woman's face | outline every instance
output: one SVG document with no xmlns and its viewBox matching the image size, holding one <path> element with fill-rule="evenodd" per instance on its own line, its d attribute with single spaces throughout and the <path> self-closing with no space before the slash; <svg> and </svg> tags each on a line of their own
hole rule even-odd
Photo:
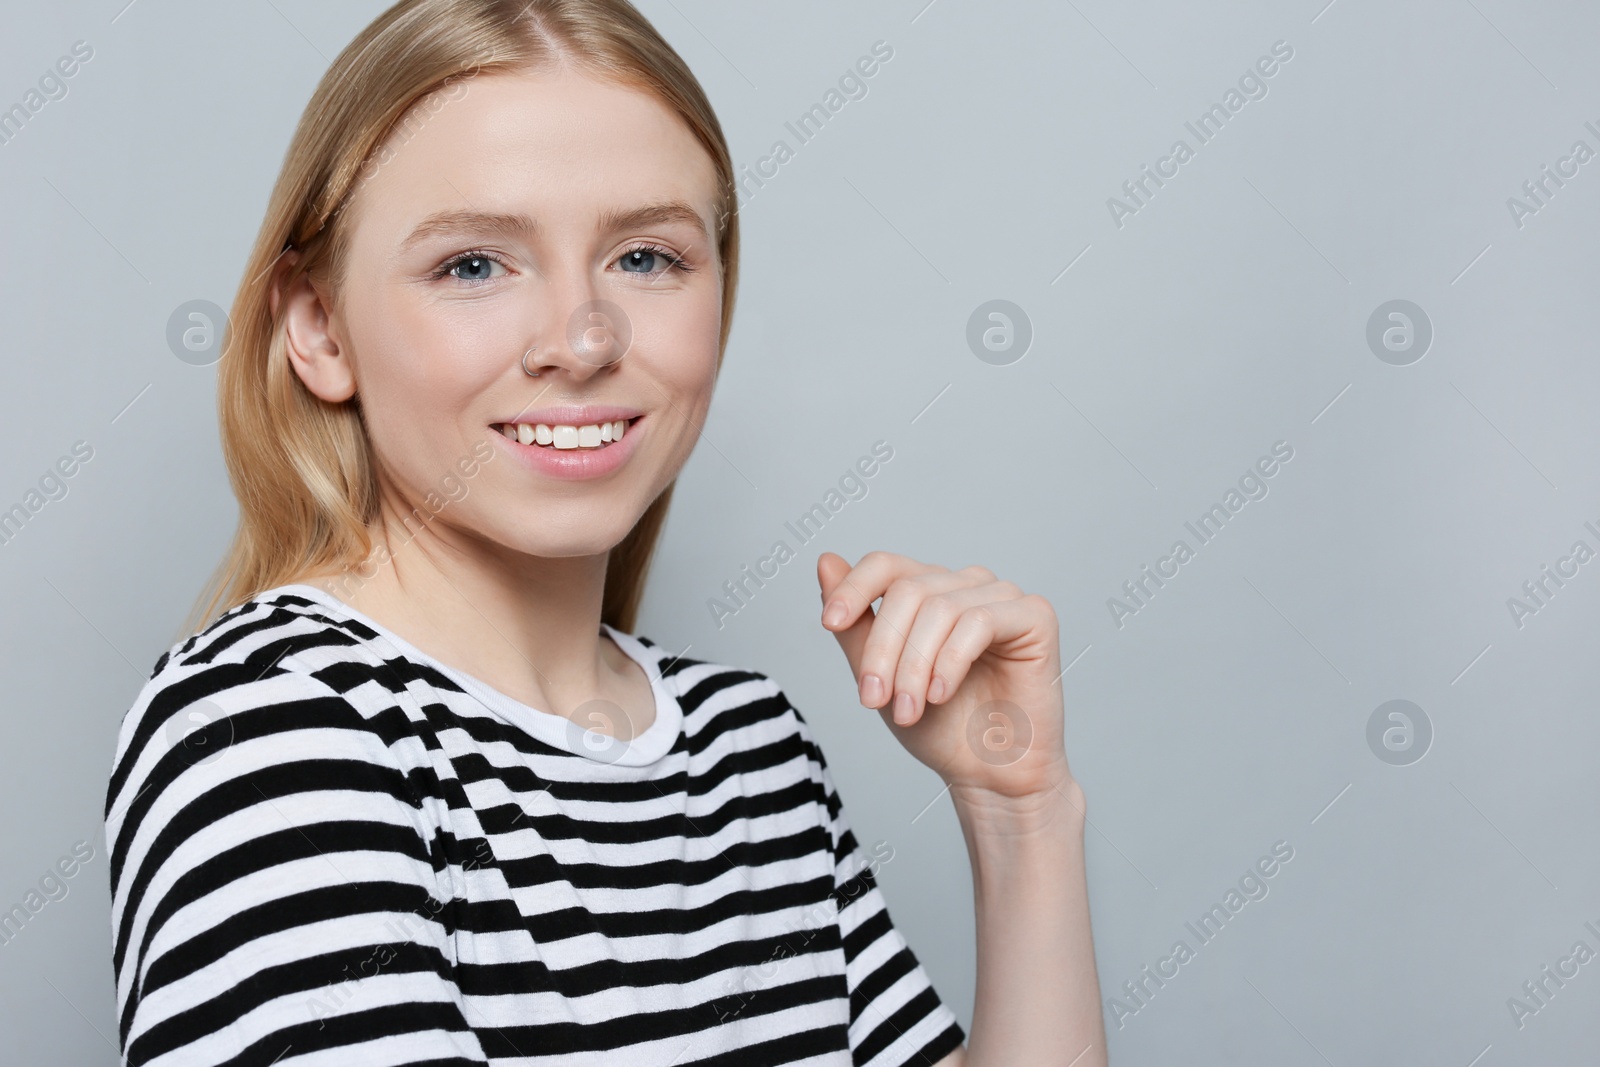
<svg viewBox="0 0 1600 1067">
<path fill-rule="evenodd" d="M 343 286 L 327 324 L 329 343 L 344 354 L 392 503 L 453 541 L 549 557 L 601 554 L 620 541 L 686 462 L 703 424 L 715 377 L 721 313 L 720 266 L 714 241 L 716 174 L 708 155 L 681 120 L 652 97 L 565 69 L 547 73 L 478 75 L 418 107 L 363 174 L 347 209 L 353 229 Z M 562 427 L 548 446 L 507 435 L 540 423 Z M 613 441 L 616 420 L 627 420 L 621 441 Z"/>
</svg>

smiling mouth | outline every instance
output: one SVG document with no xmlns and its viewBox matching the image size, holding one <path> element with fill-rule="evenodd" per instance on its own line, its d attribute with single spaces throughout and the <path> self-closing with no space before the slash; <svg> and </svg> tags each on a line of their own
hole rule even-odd
<svg viewBox="0 0 1600 1067">
<path fill-rule="evenodd" d="M 532 423 L 505 423 L 493 424 L 492 428 L 506 437 L 522 444 L 561 450 L 599 450 L 622 439 L 627 429 L 644 417 L 637 416 L 631 419 L 622 419 L 581 425 Z"/>
</svg>

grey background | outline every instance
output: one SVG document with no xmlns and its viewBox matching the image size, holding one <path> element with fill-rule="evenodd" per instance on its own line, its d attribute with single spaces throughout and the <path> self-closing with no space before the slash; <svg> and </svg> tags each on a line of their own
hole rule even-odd
<svg viewBox="0 0 1600 1067">
<path fill-rule="evenodd" d="M 798 154 L 744 206 L 744 273 L 736 325 L 704 440 L 685 469 L 638 630 L 663 644 L 772 674 L 817 728 L 860 840 L 894 847 L 879 873 L 896 921 L 966 1026 L 974 987 L 970 871 L 948 794 L 855 699 L 843 655 L 818 621 L 815 554 L 886 549 L 955 568 L 977 561 L 1051 599 L 1061 620 L 1069 756 L 1088 797 L 1087 861 L 1101 989 L 1109 999 L 1183 938 L 1197 953 L 1139 1012 L 1108 1025 L 1114 1063 L 1550 1065 L 1592 1060 L 1600 1026 L 1600 962 L 1590 962 L 1519 1029 L 1506 1002 L 1600 924 L 1594 703 L 1600 562 L 1590 562 L 1519 629 L 1506 602 L 1599 521 L 1594 292 L 1600 161 L 1592 161 L 1518 228 L 1505 201 L 1600 122 L 1594 5 L 1490 0 L 1181 3 L 735 3 L 730 0 L 643 0 L 641 7 L 702 78 L 744 166 L 784 138 Z M 325 65 L 383 3 L 102 1 L 7 5 L 0 46 L 0 104 L 9 105 L 80 38 L 96 55 L 0 154 L 7 388 L 0 392 L 0 508 L 10 507 L 80 438 L 95 456 L 0 554 L 6 737 L 0 758 L 0 903 L 9 908 L 80 838 L 96 856 L 0 955 L 0 1039 L 13 1062 L 114 1063 L 103 801 L 118 722 L 226 544 L 236 516 L 215 433 L 214 369 L 180 362 L 164 342 L 168 314 L 189 299 L 229 303 L 295 121 Z M 895 458 L 720 630 L 706 604 L 881 438 Z M 1280 439 L 1295 457 L 1121 629 L 1105 604 Z M 1105 202 L 1176 139 L 1279 39 L 1295 56 L 1120 229 Z M 1392 298 L 1417 302 L 1433 322 L 1432 349 L 1408 367 L 1381 362 L 1365 343 L 1368 315 Z M 993 298 L 1024 308 L 1035 336 L 1024 359 L 995 367 L 967 348 L 968 316 Z M 1394 767 L 1367 746 L 1368 717 L 1390 699 L 1415 701 L 1435 731 L 1425 759 Z M 785 129 L 880 39 L 895 55 L 808 145 Z M 1185 931 L 1280 840 L 1295 854 L 1209 945 Z"/>
</svg>

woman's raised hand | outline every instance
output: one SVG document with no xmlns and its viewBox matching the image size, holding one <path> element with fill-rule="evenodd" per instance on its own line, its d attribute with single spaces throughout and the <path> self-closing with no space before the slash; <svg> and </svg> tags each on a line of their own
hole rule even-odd
<svg viewBox="0 0 1600 1067">
<path fill-rule="evenodd" d="M 852 567 L 842 556 L 826 551 L 817 560 L 825 627 L 835 634 L 856 679 L 861 703 L 876 710 L 910 753 L 938 773 L 956 794 L 978 791 L 1009 799 L 1040 796 L 1071 780 L 1064 748 L 1058 623 L 1050 602 L 976 565 L 956 571 L 888 552 L 872 551 Z M 883 602 L 875 612 L 870 604 L 881 596 Z"/>
</svg>

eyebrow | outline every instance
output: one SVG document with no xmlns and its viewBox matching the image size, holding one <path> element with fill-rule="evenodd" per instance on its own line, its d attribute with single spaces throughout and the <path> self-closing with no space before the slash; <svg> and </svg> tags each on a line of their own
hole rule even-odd
<svg viewBox="0 0 1600 1067">
<path fill-rule="evenodd" d="M 472 209 L 456 209 L 439 212 L 429 216 L 416 226 L 400 245 L 401 252 L 407 251 L 423 241 L 442 234 L 470 232 L 523 236 L 536 234 L 540 228 L 536 219 L 524 213 L 505 213 L 485 212 Z M 653 202 L 631 209 L 610 209 L 600 215 L 599 231 L 606 234 L 645 227 L 652 224 L 681 223 L 690 225 L 704 241 L 709 239 L 703 220 L 691 205 L 679 199 Z"/>
</svg>

